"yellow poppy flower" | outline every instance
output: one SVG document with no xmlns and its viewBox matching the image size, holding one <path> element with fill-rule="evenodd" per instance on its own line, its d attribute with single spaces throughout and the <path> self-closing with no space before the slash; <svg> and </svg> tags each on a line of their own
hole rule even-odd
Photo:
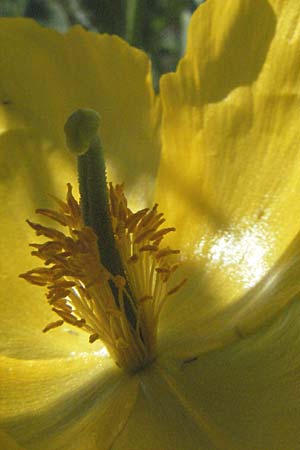
<svg viewBox="0 0 300 450">
<path fill-rule="evenodd" d="M 89 33 L 76 26 L 64 35 L 40 27 L 32 21 L 1 19 L 0 31 L 1 261 L 0 443 L 5 449 L 54 450 L 136 450 L 191 450 L 199 449 L 300 450 L 300 385 L 299 381 L 300 307 L 300 204 L 299 97 L 300 75 L 300 6 L 296 0 L 240 0 L 232 2 L 208 0 L 194 14 L 190 25 L 187 51 L 176 72 L 162 77 L 159 97 L 152 90 L 149 62 L 145 54 L 115 37 Z M 96 109 L 101 115 L 101 134 L 108 170 L 108 179 L 120 184 L 124 182 L 130 208 L 134 211 L 157 204 L 167 219 L 167 226 L 177 228 L 166 236 L 167 245 L 180 251 L 181 267 L 178 280 L 188 277 L 186 285 L 166 301 L 160 315 L 155 357 L 146 367 L 133 373 L 118 368 L 98 339 L 91 344 L 86 333 L 67 324 L 42 334 L 42 327 L 58 319 L 43 297 L 42 289 L 25 283 L 18 275 L 34 266 L 27 244 L 33 241 L 33 233 L 24 222 L 36 208 L 54 208 L 49 193 L 63 199 L 67 181 L 76 186 L 75 160 L 66 148 L 63 128 L 68 115 L 80 108 Z"/>
</svg>

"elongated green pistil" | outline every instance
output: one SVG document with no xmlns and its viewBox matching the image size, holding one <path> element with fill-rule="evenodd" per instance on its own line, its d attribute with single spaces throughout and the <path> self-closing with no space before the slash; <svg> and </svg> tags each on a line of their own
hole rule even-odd
<svg viewBox="0 0 300 450">
<path fill-rule="evenodd" d="M 98 238 L 98 247 L 102 264 L 114 275 L 124 275 L 122 265 L 119 254 L 115 246 L 115 242 L 110 218 L 108 194 L 107 189 L 105 164 L 102 152 L 100 139 L 97 135 L 91 143 L 87 152 L 77 157 L 77 163 L 79 180 L 80 202 L 84 220 L 86 225 L 92 227 Z"/>
<path fill-rule="evenodd" d="M 98 248 L 101 261 L 108 271 L 114 275 L 122 275 L 126 281 L 124 270 L 119 253 L 116 247 L 111 221 L 106 176 L 106 170 L 102 147 L 100 139 L 97 134 L 100 121 L 99 115 L 95 111 L 89 110 L 78 110 L 71 115 L 67 121 L 65 127 L 66 138 L 68 146 L 71 152 L 77 154 L 77 162 L 79 182 L 80 202 L 85 225 L 90 226 L 94 231 L 98 239 Z M 124 305 L 127 318 L 133 327 L 137 326 L 135 314 L 129 299 L 125 296 L 124 301 Z M 112 292 L 114 296 L 117 306 L 119 306 L 118 295 L 118 291 L 113 282 L 110 282 Z M 130 288 L 127 283 L 126 289 L 130 294 Z"/>
</svg>

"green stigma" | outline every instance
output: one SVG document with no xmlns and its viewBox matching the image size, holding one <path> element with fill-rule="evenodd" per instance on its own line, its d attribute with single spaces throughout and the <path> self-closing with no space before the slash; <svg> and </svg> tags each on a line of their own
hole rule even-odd
<svg viewBox="0 0 300 450">
<path fill-rule="evenodd" d="M 64 129 L 66 137 L 67 145 L 71 152 L 77 155 L 81 155 L 87 152 L 93 140 L 97 137 L 97 133 L 100 125 L 100 118 L 99 114 L 95 111 L 90 109 L 79 109 L 71 114 L 67 120 L 65 124 Z"/>
</svg>

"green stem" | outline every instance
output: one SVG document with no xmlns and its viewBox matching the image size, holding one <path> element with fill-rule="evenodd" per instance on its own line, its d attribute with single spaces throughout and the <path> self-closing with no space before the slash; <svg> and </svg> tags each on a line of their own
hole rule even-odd
<svg viewBox="0 0 300 450">
<path fill-rule="evenodd" d="M 123 269 L 119 253 L 116 248 L 110 217 L 109 203 L 106 178 L 106 172 L 101 143 L 98 136 L 93 139 L 87 152 L 78 156 L 78 167 L 80 198 L 81 207 L 85 224 L 93 229 L 98 238 L 98 245 L 101 262 L 113 275 L 123 275 Z"/>
<path fill-rule="evenodd" d="M 106 170 L 100 138 L 97 135 L 92 141 L 86 153 L 79 155 L 77 160 L 79 180 L 80 203 L 85 224 L 93 229 L 98 238 L 98 246 L 101 262 L 111 274 L 123 276 L 127 282 L 123 267 L 120 255 L 115 245 L 115 241 L 111 221 L 106 176 Z M 125 295 L 124 297 L 124 305 L 126 316 L 134 329 L 136 325 L 136 316 L 130 301 Z M 109 282 L 117 305 L 119 308 L 118 290 L 113 282 Z M 130 287 L 127 283 L 126 289 L 130 294 Z"/>
</svg>

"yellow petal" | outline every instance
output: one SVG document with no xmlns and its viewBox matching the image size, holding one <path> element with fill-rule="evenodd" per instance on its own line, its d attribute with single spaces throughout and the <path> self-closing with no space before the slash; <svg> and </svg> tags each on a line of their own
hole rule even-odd
<svg viewBox="0 0 300 450">
<path fill-rule="evenodd" d="M 35 236 L 25 222 L 25 218 L 34 218 L 34 210 L 37 205 L 48 203 L 47 194 L 59 188 L 63 189 L 64 181 L 59 180 L 59 175 L 54 167 L 63 167 L 64 159 L 59 152 L 52 152 L 48 158 L 44 154 L 44 160 L 50 173 L 54 173 L 49 186 L 44 185 L 41 170 L 34 160 L 34 151 L 41 151 L 33 146 L 33 152 L 29 151 L 27 157 L 32 157 L 33 161 L 23 165 L 11 175 L 15 158 L 10 159 L 8 153 L 3 169 L 8 176 L 12 176 L 11 180 L 1 178 L 0 195 L 1 200 L 0 204 L 1 258 L 0 293 L 1 303 L 0 326 L 0 345 L 3 353 L 19 358 L 33 359 L 38 358 L 50 358 L 68 355 L 73 350 L 81 345 L 82 351 L 88 351 L 88 337 L 81 332 L 82 337 L 70 332 L 69 327 L 50 334 L 45 334 L 41 331 L 47 323 L 57 320 L 46 300 L 44 289 L 30 285 L 17 276 L 37 264 L 30 253 L 29 243 L 35 241 Z M 16 145 L 14 149 L 20 154 L 31 149 L 20 140 L 15 140 Z M 40 178 L 36 180 L 35 186 L 31 190 L 29 180 L 36 173 L 41 173 Z M 66 175 L 71 171 L 62 169 L 59 174 Z"/>
<path fill-rule="evenodd" d="M 20 19 L 10 20 L 2 19 L 0 23 L 0 37 L 1 41 L 0 56 L 1 83 L 0 92 L 1 107 L 2 127 L 10 129 L 23 128 L 30 129 L 32 137 L 39 137 L 59 147 L 65 147 L 63 127 L 68 116 L 79 108 L 90 108 L 99 112 L 102 122 L 101 133 L 105 151 L 108 158 L 112 163 L 121 180 L 132 186 L 139 177 L 153 177 L 157 168 L 159 146 L 157 128 L 159 116 L 159 106 L 152 87 L 149 58 L 142 52 L 132 47 L 117 37 L 86 32 L 78 26 L 73 28 L 63 36 L 52 30 L 46 30 L 32 21 Z"/>
<path fill-rule="evenodd" d="M 212 450 L 216 448 L 227 449 L 232 447 L 212 447 L 210 438 L 207 434 L 206 429 L 201 427 L 202 423 L 201 418 L 195 417 L 194 413 L 188 406 L 182 397 L 177 395 L 169 384 L 169 381 L 164 374 L 164 368 L 162 371 L 156 368 L 151 368 L 141 375 L 141 381 L 139 393 L 136 404 L 131 414 L 125 427 L 116 440 L 115 444 L 112 446 L 112 450 L 151 450 L 155 449 L 172 450 Z M 218 440 L 219 445 L 222 442 Z"/>
<path fill-rule="evenodd" d="M 252 334 L 260 327 L 269 321 L 284 308 L 299 294 L 300 264 L 300 232 L 269 272 L 260 281 L 237 300 L 225 308 L 221 308 L 212 288 L 203 278 L 199 280 L 199 284 L 191 283 L 175 297 L 167 302 L 162 314 L 160 325 L 159 353 L 173 357 L 177 355 L 186 358 L 192 357 L 191 353 L 204 353 L 223 346 Z M 196 270 L 191 263 L 186 269 L 191 277 L 195 276 Z"/>
<path fill-rule="evenodd" d="M 30 269 L 34 264 L 28 244 L 33 241 L 33 234 L 24 222 L 26 218 L 34 219 L 34 209 L 49 206 L 48 194 L 65 195 L 65 184 L 69 181 L 76 185 L 75 162 L 65 147 L 63 129 L 66 118 L 74 110 L 80 107 L 96 109 L 101 114 L 101 132 L 105 150 L 112 169 L 120 182 L 125 181 L 130 188 L 139 180 L 150 194 L 158 158 L 158 132 L 159 104 L 152 89 L 149 60 L 143 52 L 132 48 L 116 37 L 85 32 L 77 26 L 64 36 L 43 28 L 31 21 L 22 19 L 12 20 L 0 19 L 0 73 L 0 168 L 1 298 L 0 333 L 1 347 L 8 348 L 9 354 L 19 357 L 21 353 L 25 358 L 62 356 L 69 353 L 74 343 L 74 335 L 62 340 L 57 337 L 62 335 L 59 331 L 52 340 L 40 331 L 54 316 L 46 303 L 42 289 L 31 287 L 18 278 L 18 274 Z M 134 199 L 139 199 L 142 194 L 140 189 L 132 192 Z"/>
<path fill-rule="evenodd" d="M 280 2 L 260 0 L 254 4 L 250 1 L 221 2 L 212 0 L 201 5 L 192 18 L 187 51 L 175 74 L 166 74 L 161 81 L 161 94 L 164 114 L 162 134 L 163 146 L 157 192 L 158 200 L 168 219 L 177 229 L 176 243 L 183 251 L 183 256 L 194 260 L 199 269 L 194 279 L 204 281 L 220 308 L 230 303 L 259 281 L 286 249 L 300 229 L 300 158 L 299 133 L 300 33 L 299 22 L 300 6 L 293 1 Z M 207 301 L 205 294 L 198 298 L 203 304 Z"/>
<path fill-rule="evenodd" d="M 300 318 L 300 304 L 298 298 L 270 325 L 265 327 L 251 337 L 242 340 L 238 343 L 204 355 L 194 354 L 194 357 L 185 360 L 172 358 L 168 361 L 159 361 L 161 375 L 169 387 L 169 391 L 185 410 L 185 414 L 199 419 L 198 426 L 211 439 L 212 449 L 219 448 L 240 450 L 283 449 L 299 449 L 300 435 L 299 423 L 300 417 L 300 384 L 299 379 L 300 359 L 299 354 L 300 336 L 299 332 Z M 173 433 L 179 435 L 184 433 L 179 422 L 173 424 Z M 209 447 L 199 445 L 197 448 L 205 450 Z M 183 448 L 174 446 L 173 450 Z M 217 442 L 221 437 L 221 443 Z"/>
<path fill-rule="evenodd" d="M 79 357 L 72 357 L 63 360 L 47 361 L 19 361 L 2 357 L 0 361 L 1 379 L 0 421 L 3 429 L 7 432 L 21 445 L 32 450 L 67 448 L 71 448 L 75 450 L 89 449 L 110 448 L 117 434 L 121 431 L 135 401 L 136 381 L 134 377 L 129 378 L 120 371 L 109 358 L 105 359 L 99 355 L 94 357 L 83 355 Z"/>
</svg>

